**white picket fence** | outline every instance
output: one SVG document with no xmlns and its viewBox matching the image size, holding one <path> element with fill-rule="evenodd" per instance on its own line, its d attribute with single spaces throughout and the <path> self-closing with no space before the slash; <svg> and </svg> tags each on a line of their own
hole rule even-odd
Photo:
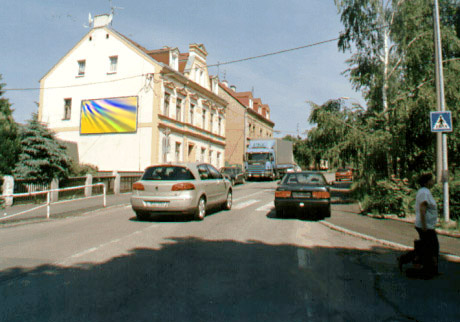
<svg viewBox="0 0 460 322">
<path fill-rule="evenodd" d="M 90 187 L 98 186 L 102 186 L 103 191 L 102 195 L 97 195 L 85 197 L 79 199 L 85 199 L 98 197 L 102 196 L 103 200 L 103 207 L 106 207 L 106 187 L 104 183 L 97 183 L 95 184 L 86 185 L 71 187 L 63 188 L 32 192 L 15 194 L 5 195 L 0 196 L 0 197 L 5 198 L 25 197 L 30 196 L 46 194 L 47 195 L 45 204 L 17 213 L 6 216 L 1 217 L 0 220 L 2 220 L 24 214 L 28 212 L 42 208 L 47 206 L 47 219 L 51 218 L 50 217 L 50 212 L 51 204 L 55 204 L 72 201 L 73 200 L 59 201 L 55 202 L 51 202 L 51 193 L 57 193 L 61 191 L 68 191 L 73 190 L 84 189 Z"/>
</svg>

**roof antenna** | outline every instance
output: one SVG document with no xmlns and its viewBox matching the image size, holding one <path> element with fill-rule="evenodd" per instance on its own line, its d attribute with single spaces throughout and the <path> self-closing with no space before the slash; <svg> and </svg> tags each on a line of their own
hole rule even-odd
<svg viewBox="0 0 460 322">
<path fill-rule="evenodd" d="M 112 24 L 113 17 L 115 14 L 115 9 L 124 9 L 123 7 L 119 7 L 113 6 L 112 1 L 113 0 L 109 0 L 110 8 L 111 8 L 110 21 L 111 26 Z"/>
<path fill-rule="evenodd" d="M 94 20 L 91 15 L 91 13 L 89 13 L 88 16 L 88 25 L 83 24 L 84 29 L 85 28 L 89 28 L 93 27 L 93 24 Z"/>
</svg>

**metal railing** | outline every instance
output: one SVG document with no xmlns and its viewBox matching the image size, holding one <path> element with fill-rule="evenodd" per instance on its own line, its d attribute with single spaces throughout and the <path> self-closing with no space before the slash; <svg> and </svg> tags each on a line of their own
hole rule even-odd
<svg viewBox="0 0 460 322">
<path fill-rule="evenodd" d="M 58 193 L 64 191 L 83 189 L 88 188 L 86 187 L 102 186 L 103 194 L 102 192 L 103 200 L 103 207 L 106 207 L 107 202 L 106 201 L 106 187 L 104 183 L 97 183 L 95 184 L 78 186 L 40 191 L 25 193 L 6 195 L 0 196 L 3 198 L 7 198 L 9 197 L 14 199 L 16 197 L 34 196 L 39 195 L 46 194 L 46 203 L 37 207 L 23 211 L 22 212 L 10 215 L 0 218 L 1 220 L 17 216 L 35 210 L 45 207 L 47 207 L 47 219 L 51 218 L 50 217 L 50 207 L 52 203 L 55 204 L 64 202 L 68 202 L 70 200 L 51 202 L 51 193 Z M 94 198 L 102 195 L 97 195 L 96 196 L 92 196 L 76 199 L 72 199 L 74 200 Z"/>
</svg>

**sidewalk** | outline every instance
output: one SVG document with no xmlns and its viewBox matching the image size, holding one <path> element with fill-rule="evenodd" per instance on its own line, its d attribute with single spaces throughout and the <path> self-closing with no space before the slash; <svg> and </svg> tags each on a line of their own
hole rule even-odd
<svg viewBox="0 0 460 322">
<path fill-rule="evenodd" d="M 325 221 L 353 232 L 371 237 L 384 242 L 386 241 L 412 248 L 414 240 L 419 238 L 412 221 L 393 220 L 388 217 L 372 217 L 360 214 L 360 209 L 358 204 L 339 204 L 333 205 L 334 215 Z M 440 245 L 440 252 L 446 254 L 460 256 L 460 238 L 439 234 L 438 237 Z"/>
<path fill-rule="evenodd" d="M 0 227 L 13 224 L 18 224 L 45 221 L 47 220 L 47 211 L 46 204 L 25 204 L 15 205 L 0 210 Z M 103 195 L 94 197 L 73 200 L 59 201 L 60 202 L 50 204 L 50 220 L 68 217 L 95 211 L 103 209 Z M 106 195 L 106 208 L 119 206 L 130 205 L 130 201 L 131 193 L 122 193 L 124 194 L 112 195 Z"/>
</svg>

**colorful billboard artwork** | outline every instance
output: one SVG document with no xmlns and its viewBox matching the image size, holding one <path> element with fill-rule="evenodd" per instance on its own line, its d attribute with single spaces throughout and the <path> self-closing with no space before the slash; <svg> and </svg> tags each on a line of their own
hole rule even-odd
<svg viewBox="0 0 460 322">
<path fill-rule="evenodd" d="M 130 97 L 110 98 L 104 99 L 82 100 L 81 107 L 81 119 L 80 134 L 86 134 L 120 133 L 132 133 L 137 131 L 137 120 L 138 98 L 137 96 L 132 96 Z"/>
</svg>

